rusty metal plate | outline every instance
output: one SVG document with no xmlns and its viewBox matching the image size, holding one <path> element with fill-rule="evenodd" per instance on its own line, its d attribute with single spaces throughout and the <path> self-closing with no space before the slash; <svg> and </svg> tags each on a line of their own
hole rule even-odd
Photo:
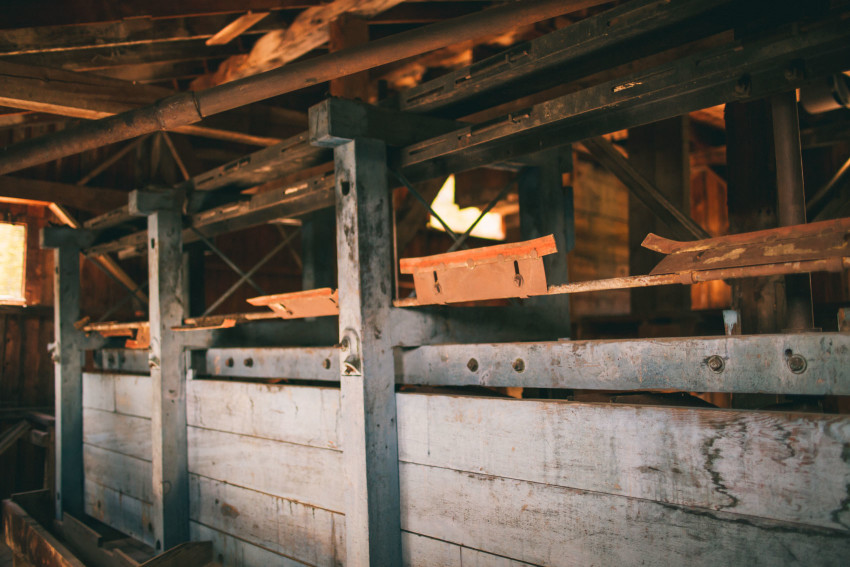
<svg viewBox="0 0 850 567">
<path fill-rule="evenodd" d="M 648 235 L 642 245 L 646 248 L 668 255 L 649 273 L 653 275 L 692 271 L 774 264 L 850 256 L 850 218 L 840 219 L 720 237 L 691 242 L 679 242 L 659 237 L 653 234 Z"/>
<path fill-rule="evenodd" d="M 553 235 L 534 240 L 455 252 L 419 258 L 401 259 L 400 272 L 413 275 L 418 304 L 441 304 L 540 295 L 547 294 L 547 285 L 542 256 L 558 252 Z"/>
<path fill-rule="evenodd" d="M 330 288 L 322 288 L 311 290 L 257 297 L 246 300 L 252 305 L 259 306 L 267 306 L 281 318 L 286 319 L 294 319 L 310 317 L 330 316 L 339 315 L 338 291 Z"/>
</svg>

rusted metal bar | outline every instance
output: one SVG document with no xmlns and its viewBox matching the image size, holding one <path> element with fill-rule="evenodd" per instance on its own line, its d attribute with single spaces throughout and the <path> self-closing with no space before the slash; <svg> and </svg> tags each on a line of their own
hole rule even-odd
<svg viewBox="0 0 850 567">
<path fill-rule="evenodd" d="M 480 12 L 434 24 L 305 61 L 293 63 L 277 69 L 193 93 L 182 93 L 165 98 L 153 105 L 112 116 L 9 147 L 0 157 L 0 175 L 15 171 L 101 146 L 157 131 L 177 128 L 195 123 L 205 117 L 260 101 L 318 83 L 349 75 L 467 40 L 530 24 L 576 10 L 602 4 L 607 0 L 527 0 L 513 2 Z"/>
</svg>

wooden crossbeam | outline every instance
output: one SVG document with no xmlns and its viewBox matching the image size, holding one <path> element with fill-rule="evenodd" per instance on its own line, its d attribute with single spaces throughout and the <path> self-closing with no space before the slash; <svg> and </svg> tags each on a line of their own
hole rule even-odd
<svg viewBox="0 0 850 567">
<path fill-rule="evenodd" d="M 23 201 L 36 202 L 45 205 L 53 202 L 87 211 L 100 212 L 113 208 L 119 207 L 126 202 L 127 193 L 119 190 L 79 186 L 56 182 L 8 176 L 0 176 L 0 201 L 15 202 Z"/>
</svg>

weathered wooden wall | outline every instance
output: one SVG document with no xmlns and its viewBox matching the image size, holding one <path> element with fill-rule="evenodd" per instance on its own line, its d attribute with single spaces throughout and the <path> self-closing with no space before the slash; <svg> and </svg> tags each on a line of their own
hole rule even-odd
<svg viewBox="0 0 850 567">
<path fill-rule="evenodd" d="M 537 565 L 789 565 L 793 564 L 842 565 L 850 551 L 850 515 L 846 509 L 850 472 L 845 452 L 850 436 L 850 419 L 837 416 L 511 400 L 434 395 L 398 394 L 402 516 L 407 564 L 424 566 L 484 564 Z"/>
<path fill-rule="evenodd" d="M 86 513 L 115 528 L 149 544 L 154 544 L 149 518 L 151 511 L 151 439 L 150 403 L 152 398 L 150 376 L 140 375 L 85 373 L 83 387 L 83 419 L 84 437 L 83 452 L 85 472 L 85 509 Z"/>
<path fill-rule="evenodd" d="M 731 565 L 791 565 L 803 558 L 811 565 L 841 565 L 850 550 L 850 513 L 846 510 L 850 470 L 845 454 L 850 443 L 850 420 L 847 416 L 502 399 L 399 392 L 397 397 L 403 543 L 406 566 L 510 565 Z M 192 539 L 214 541 L 216 558 L 225 566 L 298 565 L 336 566 L 345 563 L 344 477 L 341 465 L 344 432 L 339 431 L 339 390 L 332 388 L 190 379 L 188 386 L 190 501 Z M 145 519 L 150 488 L 150 428 L 145 404 L 150 395 L 146 376 L 87 374 L 85 380 L 86 511 L 107 523 L 146 540 Z"/>
<path fill-rule="evenodd" d="M 197 380 L 189 380 L 187 394 L 187 418 L 189 425 L 190 524 L 193 539 L 213 541 L 217 558 L 227 566 L 294 565 L 336 566 L 345 563 L 345 523 L 342 511 L 345 486 L 341 463 L 338 389 Z"/>
</svg>

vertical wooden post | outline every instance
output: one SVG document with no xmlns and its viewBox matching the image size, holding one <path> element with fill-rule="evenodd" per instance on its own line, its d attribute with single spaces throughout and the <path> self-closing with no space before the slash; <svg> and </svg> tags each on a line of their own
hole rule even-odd
<svg viewBox="0 0 850 567">
<path fill-rule="evenodd" d="M 182 299 L 183 285 L 182 217 L 177 206 L 166 196 L 135 191 L 130 195 L 130 209 L 132 213 L 147 216 L 148 230 L 149 311 L 151 343 L 149 357 L 152 391 L 151 419 L 152 441 L 152 523 L 157 552 L 162 552 L 189 539 L 189 515 L 185 367 L 181 338 L 172 328 L 181 325 L 184 311 Z"/>
<path fill-rule="evenodd" d="M 630 161 L 638 171 L 654 184 L 668 199 L 682 211 L 690 211 L 689 125 L 688 116 L 669 119 L 630 130 L 628 144 Z M 641 244 L 648 233 L 652 232 L 665 236 L 673 236 L 666 225 L 658 220 L 648 208 L 634 196 L 629 195 L 629 269 L 631 274 L 648 274 L 661 258 L 658 254 L 643 248 Z M 662 288 L 632 289 L 631 294 L 632 314 L 651 315 L 659 312 L 678 313 L 690 311 L 690 289 L 685 286 L 668 287 Z"/>
<path fill-rule="evenodd" d="M 335 147 L 337 235 L 340 309 L 339 323 L 341 342 L 341 404 L 343 440 L 343 460 L 346 482 L 346 544 L 348 565 L 401 565 L 398 452 L 394 366 L 388 323 L 392 297 L 392 242 L 390 196 L 386 180 L 386 148 L 382 141 L 357 139 Z"/>
<path fill-rule="evenodd" d="M 777 206 L 776 183 L 770 137 L 765 134 L 771 130 L 770 108 L 766 100 L 729 103 L 725 107 L 728 177 L 727 199 L 729 212 L 730 234 L 773 228 L 777 227 Z M 785 298 L 784 279 L 781 275 L 756 278 L 748 278 L 732 281 L 732 308 L 740 311 L 740 331 L 745 334 L 780 332 L 785 318 Z"/>
<path fill-rule="evenodd" d="M 572 170 L 572 151 L 568 148 L 556 148 L 538 153 L 531 158 L 534 165 L 524 168 L 520 173 L 518 184 L 521 239 L 527 240 L 553 234 L 557 245 L 558 253 L 543 258 L 548 284 L 553 285 L 568 283 L 567 253 L 575 246 L 574 214 L 572 188 L 563 186 L 563 174 Z M 546 317 L 562 322 L 564 331 L 561 338 L 569 337 L 569 295 L 558 296 L 531 298 L 526 301 L 531 306 L 540 307 L 545 310 Z"/>
<path fill-rule="evenodd" d="M 336 287 L 336 282 L 334 278 L 334 263 L 336 258 L 333 253 L 335 244 L 335 213 L 333 209 L 324 209 L 305 215 L 302 219 L 301 235 L 302 245 L 302 285 L 304 290 L 325 287 Z"/>
<path fill-rule="evenodd" d="M 329 51 L 333 52 L 367 43 L 369 39 L 368 19 L 348 13 L 344 13 L 329 23 Z M 329 84 L 329 92 L 331 96 L 370 102 L 370 86 L 369 71 L 365 71 L 331 80 Z"/>
<path fill-rule="evenodd" d="M 80 250 L 91 243 L 91 233 L 67 228 L 48 227 L 41 230 L 41 248 L 55 248 L 54 283 L 54 323 L 55 349 L 53 355 L 55 372 L 55 462 L 56 518 L 61 521 L 64 511 L 81 518 L 84 511 L 84 475 L 82 455 L 83 431 L 82 404 L 82 352 L 85 342 L 84 335 L 74 326 L 80 317 Z"/>
</svg>

